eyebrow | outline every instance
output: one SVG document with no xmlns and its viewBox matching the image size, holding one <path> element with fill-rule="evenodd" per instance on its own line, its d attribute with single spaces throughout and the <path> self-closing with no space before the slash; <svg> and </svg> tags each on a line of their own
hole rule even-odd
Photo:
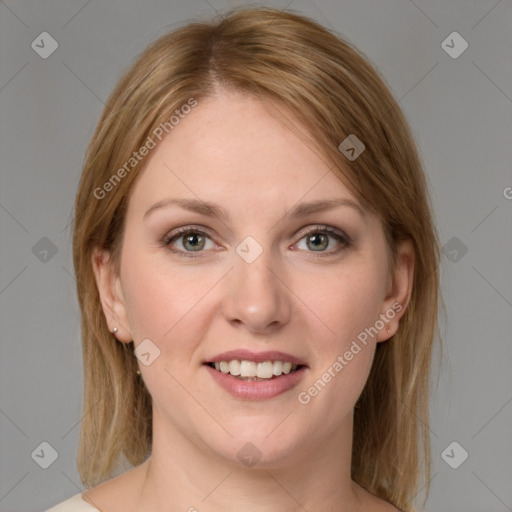
<svg viewBox="0 0 512 512">
<path fill-rule="evenodd" d="M 176 207 L 184 209 L 192 212 L 211 217 L 215 216 L 221 219 L 228 221 L 230 218 L 229 214 L 220 206 L 212 202 L 193 199 L 179 198 L 166 198 L 152 205 L 145 213 L 143 217 L 145 219 L 153 213 L 158 210 Z M 360 204 L 350 199 L 333 198 L 329 199 L 300 203 L 293 207 L 283 216 L 282 220 L 296 219 L 300 219 L 316 213 L 343 206 L 355 209 L 361 216 L 365 217 L 365 211 Z"/>
</svg>

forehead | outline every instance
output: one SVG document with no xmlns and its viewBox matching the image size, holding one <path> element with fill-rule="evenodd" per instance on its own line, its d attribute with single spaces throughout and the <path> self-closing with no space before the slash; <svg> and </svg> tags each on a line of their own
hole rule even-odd
<svg viewBox="0 0 512 512">
<path fill-rule="evenodd" d="M 291 112 L 286 112 L 286 122 L 281 119 L 279 111 L 270 103 L 236 93 L 224 93 L 204 99 L 188 114 L 181 119 L 179 123 L 153 150 L 145 167 L 134 186 L 130 197 L 131 209 L 139 210 L 167 197 L 185 197 L 222 203 L 241 201 L 242 205 L 259 209 L 275 204 L 293 204 L 299 201 L 338 197 L 355 199 L 315 146 L 305 140 L 310 135 L 307 128 Z"/>
</svg>

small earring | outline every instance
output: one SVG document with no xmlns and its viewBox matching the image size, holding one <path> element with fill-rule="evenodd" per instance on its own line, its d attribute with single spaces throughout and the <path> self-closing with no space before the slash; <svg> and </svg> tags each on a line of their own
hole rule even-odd
<svg viewBox="0 0 512 512">
<path fill-rule="evenodd" d="M 137 369 L 136 372 L 137 375 L 141 375 L 141 373 L 139 369 Z"/>
<path fill-rule="evenodd" d="M 388 326 L 387 330 L 388 334 L 392 331 L 390 329 Z"/>
<path fill-rule="evenodd" d="M 112 329 L 112 334 L 114 334 L 114 335 L 118 332 L 118 328 L 116 327 L 114 327 L 113 331 Z"/>
</svg>

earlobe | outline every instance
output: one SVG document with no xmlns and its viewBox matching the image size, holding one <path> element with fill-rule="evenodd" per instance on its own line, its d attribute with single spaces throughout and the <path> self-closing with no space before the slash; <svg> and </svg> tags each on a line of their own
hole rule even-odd
<svg viewBox="0 0 512 512">
<path fill-rule="evenodd" d="M 377 342 L 385 341 L 392 337 L 398 330 L 400 319 L 403 315 L 409 303 L 413 288 L 415 255 L 414 246 L 412 240 L 407 239 L 397 243 L 397 260 L 393 275 L 390 277 L 388 293 L 383 304 L 383 310 L 381 316 L 384 315 L 387 321 L 386 328 L 381 330 L 377 336 Z"/>
<path fill-rule="evenodd" d="M 117 330 L 114 334 L 118 340 L 127 343 L 131 342 L 133 338 L 128 324 L 124 298 L 120 284 L 120 279 L 111 263 L 110 253 L 95 247 L 92 256 L 92 267 L 104 315 L 110 332 L 117 328 Z"/>
</svg>

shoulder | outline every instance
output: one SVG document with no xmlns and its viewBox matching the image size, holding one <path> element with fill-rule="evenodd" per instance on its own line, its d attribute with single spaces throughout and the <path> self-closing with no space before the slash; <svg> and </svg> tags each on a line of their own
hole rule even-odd
<svg viewBox="0 0 512 512">
<path fill-rule="evenodd" d="M 82 498 L 92 508 L 83 509 L 83 512 L 129 512 L 133 510 L 134 504 L 141 491 L 148 466 L 149 459 L 142 464 L 124 472 L 117 476 L 84 491 Z M 67 512 L 65 509 L 47 512 Z M 82 512 L 81 508 L 76 511 Z"/>
<path fill-rule="evenodd" d="M 45 512 L 99 512 L 99 510 L 93 506 L 83 499 L 82 494 L 83 493 L 79 493 L 64 501 L 57 504 L 51 508 Z"/>
<path fill-rule="evenodd" d="M 402 512 L 402 511 L 389 502 L 385 500 L 380 498 L 369 492 L 360 486 L 356 484 L 356 491 L 359 496 L 360 503 L 364 512 Z"/>
<path fill-rule="evenodd" d="M 384 500 L 379 499 L 375 504 L 375 509 L 372 508 L 371 510 L 375 510 L 377 512 L 402 512 L 401 510 L 396 507 L 392 504 Z"/>
<path fill-rule="evenodd" d="M 403 512 L 390 503 L 384 500 L 376 500 L 371 503 L 372 504 L 368 503 L 364 508 L 364 510 L 370 512 Z"/>
</svg>

